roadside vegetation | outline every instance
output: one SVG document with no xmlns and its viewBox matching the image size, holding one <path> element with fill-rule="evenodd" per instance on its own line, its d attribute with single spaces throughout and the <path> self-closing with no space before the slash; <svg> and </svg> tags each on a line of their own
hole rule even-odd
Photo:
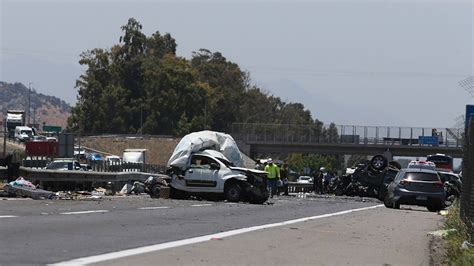
<svg viewBox="0 0 474 266">
<path fill-rule="evenodd" d="M 474 246 L 463 250 L 462 246 L 463 242 L 470 239 L 469 234 L 468 227 L 460 217 L 460 205 L 458 200 L 449 210 L 446 221 L 444 227 L 445 230 L 456 229 L 450 232 L 446 238 L 446 257 L 445 262 L 451 265 L 474 265 Z"/>
</svg>

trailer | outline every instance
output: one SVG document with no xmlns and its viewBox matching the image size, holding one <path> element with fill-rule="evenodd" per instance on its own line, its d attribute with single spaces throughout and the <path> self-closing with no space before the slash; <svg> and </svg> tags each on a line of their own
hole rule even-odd
<svg viewBox="0 0 474 266">
<path fill-rule="evenodd" d="M 25 111 L 23 110 L 8 110 L 7 112 L 6 123 L 6 127 L 8 134 L 10 138 L 13 138 L 16 126 L 25 126 Z"/>
</svg>

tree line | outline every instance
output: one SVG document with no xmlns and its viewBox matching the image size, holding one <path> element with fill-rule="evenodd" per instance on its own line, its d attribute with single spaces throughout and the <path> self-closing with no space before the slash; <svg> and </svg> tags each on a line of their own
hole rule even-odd
<svg viewBox="0 0 474 266">
<path fill-rule="evenodd" d="M 337 140 L 337 130 L 333 123 L 326 129 L 321 121 L 312 117 L 311 113 L 300 103 L 288 103 L 251 83 L 250 74 L 242 70 L 239 65 L 226 59 L 221 53 L 202 49 L 192 53 L 192 59 L 187 59 L 176 55 L 177 42 L 169 33 L 162 34 L 158 31 L 147 37 L 142 31 L 142 26 L 135 18 L 130 18 L 127 23 L 121 27 L 122 33 L 117 44 L 108 49 L 97 48 L 83 52 L 80 56 L 79 63 L 87 69 L 76 81 L 76 88 L 78 93 L 76 106 L 72 108 L 71 115 L 68 120 L 68 131 L 85 135 L 110 134 L 134 134 L 171 135 L 179 137 L 191 132 L 207 129 L 216 131 L 229 132 L 233 123 L 281 124 L 314 126 L 313 134 L 325 138 Z M 331 156 L 329 163 L 323 157 L 311 158 L 319 164 L 325 163 L 336 164 L 337 159 Z M 299 161 L 297 157 L 290 159 L 294 164 Z"/>
<path fill-rule="evenodd" d="M 79 63 L 87 68 L 75 83 L 78 94 L 78 100 L 68 121 L 68 130 L 83 134 L 102 134 L 106 133 L 127 134 L 160 134 L 180 136 L 193 131 L 208 129 L 225 132 L 230 129 L 231 124 L 237 123 L 297 124 L 314 125 L 323 132 L 322 122 L 313 118 L 310 112 L 300 103 L 288 103 L 256 86 L 251 84 L 250 74 L 242 69 L 235 63 L 228 60 L 220 53 L 203 49 L 193 52 L 191 60 L 176 55 L 177 41 L 168 33 L 162 34 L 158 31 L 147 37 L 142 31 L 142 26 L 135 18 L 130 18 L 127 24 L 121 27 L 123 33 L 118 42 L 109 49 L 97 48 L 81 53 Z"/>
</svg>

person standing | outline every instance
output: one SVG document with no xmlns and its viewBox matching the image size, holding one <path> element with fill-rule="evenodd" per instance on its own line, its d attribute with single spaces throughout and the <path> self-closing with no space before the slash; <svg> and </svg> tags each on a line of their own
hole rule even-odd
<svg viewBox="0 0 474 266">
<path fill-rule="evenodd" d="M 280 175 L 278 166 L 277 165 L 273 163 L 272 159 L 271 158 L 267 160 L 268 164 L 265 166 L 264 171 L 267 172 L 267 182 L 268 190 L 269 190 L 271 194 L 271 199 L 277 192 L 277 183 L 279 179 Z"/>
<path fill-rule="evenodd" d="M 327 172 L 324 176 L 324 189 L 325 193 L 330 193 L 329 185 L 332 178 L 331 172 Z"/>
<path fill-rule="evenodd" d="M 283 195 L 289 195 L 288 190 L 288 177 L 289 171 L 288 166 L 285 162 L 280 170 L 280 179 L 282 180 L 283 186 Z"/>
<path fill-rule="evenodd" d="M 325 168 L 323 167 L 321 167 L 317 173 L 315 175 L 314 181 L 312 181 L 316 184 L 312 185 L 316 188 L 315 189 L 314 193 L 317 194 L 315 193 L 323 194 L 323 179 L 325 171 Z"/>
</svg>

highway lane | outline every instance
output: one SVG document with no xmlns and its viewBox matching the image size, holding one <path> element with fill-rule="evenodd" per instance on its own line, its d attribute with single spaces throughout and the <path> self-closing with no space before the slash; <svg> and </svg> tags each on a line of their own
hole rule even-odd
<svg viewBox="0 0 474 266">
<path fill-rule="evenodd" d="M 273 223 L 304 217 L 319 215 L 380 204 L 376 201 L 365 202 L 338 198 L 306 198 L 282 197 L 275 199 L 264 205 L 255 205 L 242 203 L 236 204 L 223 202 L 157 199 L 141 196 L 139 197 L 117 197 L 95 201 L 62 201 L 4 200 L 0 201 L 0 264 L 46 264 L 127 249 L 189 238 L 258 225 Z"/>
</svg>

